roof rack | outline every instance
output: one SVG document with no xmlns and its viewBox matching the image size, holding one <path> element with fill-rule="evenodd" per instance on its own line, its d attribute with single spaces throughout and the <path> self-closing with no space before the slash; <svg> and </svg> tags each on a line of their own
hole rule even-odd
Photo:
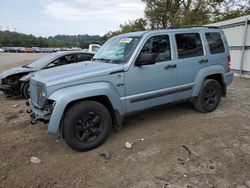
<svg viewBox="0 0 250 188">
<path fill-rule="evenodd" d="M 213 26 L 182 26 L 178 27 L 179 26 L 175 27 L 167 27 L 167 29 L 177 29 L 192 28 L 201 28 L 214 29 L 218 29 L 221 27 Z"/>
</svg>

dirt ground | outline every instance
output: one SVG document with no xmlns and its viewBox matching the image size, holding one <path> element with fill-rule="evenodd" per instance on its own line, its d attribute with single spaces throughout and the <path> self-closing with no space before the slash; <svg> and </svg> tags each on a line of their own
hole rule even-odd
<svg viewBox="0 0 250 188">
<path fill-rule="evenodd" d="M 47 126 L 41 123 L 34 125 L 29 124 L 29 116 L 25 111 L 24 99 L 6 99 L 1 92 L 0 97 L 0 187 L 120 187 L 177 188 L 181 187 L 194 188 L 250 188 L 250 80 L 235 78 L 233 83 L 228 90 L 228 96 L 222 100 L 217 110 L 208 114 L 196 112 L 190 105 L 186 103 L 154 110 L 130 118 L 126 123 L 122 131 L 111 133 L 104 145 L 92 151 L 81 153 L 75 152 L 66 145 L 63 140 L 53 136 L 47 135 Z M 105 160 L 100 157 L 99 153 L 108 150 L 111 154 L 111 159 Z M 42 159 L 40 164 L 34 164 L 30 161 L 32 156 Z M 133 147 L 129 150 L 124 148 L 124 143 L 127 141 L 134 143 Z M 0 63 L 0 70 L 7 69 L 6 63 L 3 68 Z"/>
</svg>

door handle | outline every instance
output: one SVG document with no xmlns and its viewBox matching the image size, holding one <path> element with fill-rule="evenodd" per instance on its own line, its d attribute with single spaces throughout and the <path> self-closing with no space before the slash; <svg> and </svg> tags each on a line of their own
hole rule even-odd
<svg viewBox="0 0 250 188">
<path fill-rule="evenodd" d="M 199 63 L 201 64 L 208 63 L 208 59 L 202 59 L 204 60 L 200 60 Z"/>
<path fill-rule="evenodd" d="M 166 66 L 165 69 L 176 68 L 178 66 L 175 64 L 170 64 Z"/>
</svg>

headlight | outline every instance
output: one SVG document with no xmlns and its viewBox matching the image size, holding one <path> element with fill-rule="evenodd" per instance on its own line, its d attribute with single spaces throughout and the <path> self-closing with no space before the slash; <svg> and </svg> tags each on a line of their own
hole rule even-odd
<svg viewBox="0 0 250 188">
<path fill-rule="evenodd" d="M 45 87 L 41 85 L 38 85 L 37 88 L 37 103 L 39 107 L 42 107 L 46 99 L 46 94 Z"/>
</svg>

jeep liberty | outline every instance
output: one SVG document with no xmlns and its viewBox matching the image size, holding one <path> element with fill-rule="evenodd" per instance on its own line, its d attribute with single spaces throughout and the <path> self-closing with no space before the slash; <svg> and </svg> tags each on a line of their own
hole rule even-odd
<svg viewBox="0 0 250 188">
<path fill-rule="evenodd" d="M 201 112 L 211 112 L 216 109 L 222 96 L 226 96 L 227 86 L 233 81 L 233 74 L 230 70 L 230 56 L 228 44 L 223 31 L 214 27 L 195 27 L 191 28 L 158 30 L 127 33 L 109 39 L 100 49 L 90 61 L 62 66 L 35 73 L 30 82 L 30 97 L 29 104 L 32 110 L 31 118 L 33 124 L 40 120 L 48 123 L 48 133 L 61 136 L 72 149 L 79 151 L 86 151 L 100 146 L 106 139 L 112 127 L 120 129 L 124 120 L 129 114 L 165 104 L 180 101 L 191 101 L 195 109 Z"/>
</svg>

